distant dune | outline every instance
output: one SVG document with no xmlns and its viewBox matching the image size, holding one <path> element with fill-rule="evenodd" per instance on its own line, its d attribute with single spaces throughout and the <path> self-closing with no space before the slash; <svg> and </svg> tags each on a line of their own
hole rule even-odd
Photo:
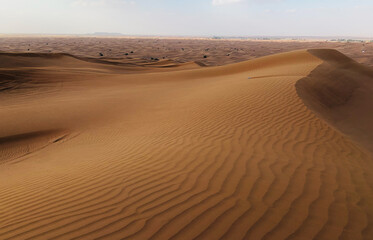
<svg viewBox="0 0 373 240">
<path fill-rule="evenodd" d="M 306 41 L 287 41 L 283 40 L 279 41 L 265 40 L 260 41 L 248 40 L 235 40 L 221 39 L 217 40 L 182 38 L 177 39 L 167 38 L 145 37 L 141 38 L 135 37 L 84 36 L 86 37 L 62 36 L 20 36 L 16 37 L 11 36 L 0 38 L 0 52 L 59 53 L 67 53 L 77 56 L 97 58 L 102 54 L 104 58 L 124 58 L 129 61 L 135 58 L 150 62 L 152 58 L 165 59 L 171 59 L 178 62 L 189 62 L 194 61 L 201 62 L 207 66 L 220 66 L 244 61 L 270 55 L 297 50 L 308 49 L 335 49 L 358 62 L 368 66 L 373 67 L 373 42 L 334 42 L 322 40 Z"/>
<path fill-rule="evenodd" d="M 295 239 L 373 239 L 373 70 L 354 61 L 337 51 L 324 49 L 294 51 L 218 67 L 207 67 L 195 62 L 182 64 L 166 59 L 155 62 L 123 58 L 84 58 L 67 54 L 27 53 L 0 53 L 0 239 Z"/>
</svg>

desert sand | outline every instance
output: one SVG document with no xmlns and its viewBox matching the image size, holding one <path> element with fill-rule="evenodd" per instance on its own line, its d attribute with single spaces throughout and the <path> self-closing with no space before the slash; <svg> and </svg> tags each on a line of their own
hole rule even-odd
<svg viewBox="0 0 373 240">
<path fill-rule="evenodd" d="M 85 37 L 63 36 L 40 36 L 36 37 L 28 36 L 21 36 L 15 37 L 12 35 L 6 36 L 0 36 L 0 52 L 23 52 L 46 53 L 68 53 L 76 56 L 100 58 L 100 53 L 109 58 L 141 59 L 144 61 L 151 61 L 151 58 L 168 59 L 181 63 L 194 61 L 209 66 L 217 66 L 235 63 L 269 55 L 296 50 L 309 49 L 335 49 L 339 51 L 358 62 L 373 67 L 373 42 L 334 42 L 317 40 L 299 41 L 271 40 L 227 40 L 172 38 L 142 38 L 116 37 Z"/>
<path fill-rule="evenodd" d="M 373 113 L 373 70 L 367 66 L 356 62 L 336 50 L 316 49 L 292 51 L 222 66 L 204 67 L 202 63 L 180 63 L 166 59 L 154 62 L 133 58 L 94 58 L 57 53 L 0 53 L 0 239 L 298 239 L 373 239 Z"/>
</svg>

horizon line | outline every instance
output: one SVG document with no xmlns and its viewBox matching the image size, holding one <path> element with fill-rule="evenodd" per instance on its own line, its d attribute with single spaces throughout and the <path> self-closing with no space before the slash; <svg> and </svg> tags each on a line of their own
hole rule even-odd
<svg viewBox="0 0 373 240">
<path fill-rule="evenodd" d="M 153 34 L 127 34 L 112 32 L 95 32 L 93 33 L 0 33 L 0 37 L 4 35 L 11 36 L 77 36 L 110 37 L 129 37 L 152 38 L 156 37 L 161 38 L 197 38 L 220 39 L 243 39 L 266 40 L 285 40 L 283 39 L 292 40 L 300 40 L 315 39 L 343 41 L 354 40 L 373 40 L 373 37 L 344 35 L 328 36 L 323 36 L 309 35 L 311 36 L 303 35 L 241 35 L 243 36 L 235 35 L 175 35 Z M 268 37 L 270 39 L 264 39 Z"/>
</svg>

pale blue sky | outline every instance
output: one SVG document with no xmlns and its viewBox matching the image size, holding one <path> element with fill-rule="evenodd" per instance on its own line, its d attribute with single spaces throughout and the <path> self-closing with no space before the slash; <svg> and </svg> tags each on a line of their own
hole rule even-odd
<svg viewBox="0 0 373 240">
<path fill-rule="evenodd" d="M 228 36 L 254 36 L 258 35 L 275 36 L 342 36 L 373 37 L 373 0 L 0 0 L 0 33 L 40 33 L 77 34 L 97 32 L 119 32 L 124 34 L 139 35 Z"/>
</svg>

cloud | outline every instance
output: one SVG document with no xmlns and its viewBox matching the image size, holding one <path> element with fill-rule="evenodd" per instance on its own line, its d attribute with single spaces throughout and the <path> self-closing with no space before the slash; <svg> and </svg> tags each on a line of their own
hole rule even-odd
<svg viewBox="0 0 373 240">
<path fill-rule="evenodd" d="M 297 11 L 297 9 L 287 9 L 286 12 L 289 13 L 296 13 Z"/>
<path fill-rule="evenodd" d="M 86 0 L 76 0 L 71 4 L 74 6 L 82 7 L 95 6 L 102 6 L 106 4 L 107 3 L 103 0 L 90 0 L 92 1 Z"/>
<path fill-rule="evenodd" d="M 212 0 L 212 4 L 215 6 L 220 5 L 230 4 L 235 3 L 242 2 L 242 0 Z"/>
<path fill-rule="evenodd" d="M 129 5 L 127 4 L 134 5 L 135 3 L 135 1 L 122 0 L 74 0 L 72 4 L 73 6 L 82 7 L 101 7 L 106 6 L 123 5 Z"/>
</svg>

